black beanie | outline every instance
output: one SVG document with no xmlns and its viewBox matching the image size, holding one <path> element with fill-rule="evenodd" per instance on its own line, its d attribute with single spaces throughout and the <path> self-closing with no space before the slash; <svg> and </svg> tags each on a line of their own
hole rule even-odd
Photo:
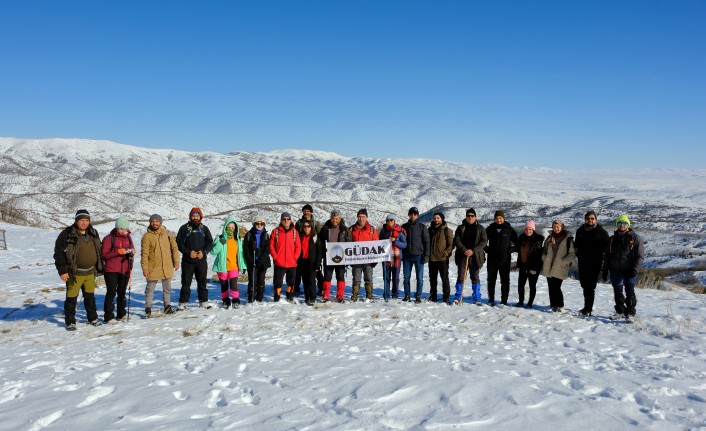
<svg viewBox="0 0 706 431">
<path fill-rule="evenodd" d="M 438 215 L 441 218 L 442 222 L 445 221 L 445 215 L 443 213 L 439 212 L 436 212 L 432 215 L 434 216 Z"/>
<path fill-rule="evenodd" d="M 308 210 L 312 212 L 313 214 L 313 207 L 309 204 L 307 204 L 303 206 L 302 211 L 303 213 L 303 211 Z"/>
</svg>

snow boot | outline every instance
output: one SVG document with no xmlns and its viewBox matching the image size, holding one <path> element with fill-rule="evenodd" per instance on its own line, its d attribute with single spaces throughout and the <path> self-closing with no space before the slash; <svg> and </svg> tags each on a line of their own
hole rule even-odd
<svg viewBox="0 0 706 431">
<path fill-rule="evenodd" d="M 146 307 L 145 310 L 145 318 L 150 318 L 152 313 L 151 308 L 152 307 Z"/>
<path fill-rule="evenodd" d="M 172 308 L 170 304 L 168 304 L 164 306 L 164 314 L 168 315 L 170 314 L 174 314 L 175 312 Z"/>
<path fill-rule="evenodd" d="M 406 294 L 405 294 L 403 299 L 401 300 L 404 302 L 410 302 L 410 295 Z"/>
<path fill-rule="evenodd" d="M 76 331 L 77 329 L 77 327 L 75 323 L 68 323 L 70 324 L 66 324 L 66 330 L 69 331 Z"/>
<path fill-rule="evenodd" d="M 365 283 L 365 285 L 366 299 L 372 301 L 373 299 L 373 284 L 371 283 Z"/>
<path fill-rule="evenodd" d="M 331 283 L 331 281 L 324 281 L 323 283 L 321 296 L 324 300 L 328 301 L 330 297 Z"/>
<path fill-rule="evenodd" d="M 360 284 L 356 283 L 355 282 L 352 286 L 352 291 L 350 299 L 353 302 L 357 302 L 360 288 Z"/>
<path fill-rule="evenodd" d="M 473 283 L 472 286 L 472 298 L 474 302 L 474 303 L 479 302 L 480 302 L 481 298 L 481 284 L 479 283 Z"/>
<path fill-rule="evenodd" d="M 631 295 L 626 298 L 625 305 L 625 314 L 627 319 L 627 316 L 634 316 L 636 313 L 636 307 L 637 301 L 636 296 L 632 295 Z"/>
<path fill-rule="evenodd" d="M 274 302 L 279 302 L 281 294 L 281 286 L 280 288 L 276 288 L 274 289 L 273 298 Z"/>
<path fill-rule="evenodd" d="M 231 301 L 230 298 L 226 297 L 222 299 L 223 304 L 223 308 L 228 309 L 229 309 L 231 305 Z"/>
<path fill-rule="evenodd" d="M 338 300 L 339 303 L 343 303 L 344 296 L 345 290 L 345 286 L 346 284 L 344 280 L 339 280 L 341 281 L 337 281 L 337 289 L 336 296 Z"/>
</svg>

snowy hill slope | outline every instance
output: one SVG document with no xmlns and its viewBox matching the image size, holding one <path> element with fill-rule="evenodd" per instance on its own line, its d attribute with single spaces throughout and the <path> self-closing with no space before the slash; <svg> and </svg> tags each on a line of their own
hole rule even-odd
<svg viewBox="0 0 706 431">
<path fill-rule="evenodd" d="M 527 218 L 537 219 L 540 225 L 548 226 L 553 218 L 562 217 L 572 231 L 581 222 L 586 209 L 598 209 L 600 221 L 605 224 L 627 211 L 636 227 L 647 240 L 660 243 L 659 249 L 648 246 L 649 265 L 668 265 L 674 262 L 688 266 L 703 263 L 706 250 L 706 170 L 661 169 L 573 170 L 479 166 L 430 159 L 352 158 L 328 152 L 285 150 L 267 153 L 237 152 L 227 154 L 146 149 L 104 141 L 69 139 L 33 140 L 0 137 L 0 213 L 4 221 L 56 228 L 71 223 L 76 208 L 88 208 L 95 224 L 109 223 L 120 215 L 129 215 L 138 233 L 145 228 L 149 214 L 160 213 L 172 229 L 185 222 L 189 210 L 196 205 L 205 211 L 207 225 L 218 230 L 225 216 L 232 216 L 248 225 L 258 215 L 264 215 L 271 226 L 284 210 L 299 216 L 303 204 L 312 203 L 317 218 L 322 219 L 334 208 L 341 210 L 345 219 L 352 222 L 359 207 L 368 207 L 373 223 L 382 223 L 386 214 L 392 213 L 404 220 L 408 207 L 417 206 L 422 212 L 422 221 L 429 220 L 434 211 L 443 211 L 452 228 L 463 219 L 466 207 L 475 207 L 482 223 L 488 225 L 496 209 L 503 209 L 512 225 L 521 226 Z"/>
</svg>

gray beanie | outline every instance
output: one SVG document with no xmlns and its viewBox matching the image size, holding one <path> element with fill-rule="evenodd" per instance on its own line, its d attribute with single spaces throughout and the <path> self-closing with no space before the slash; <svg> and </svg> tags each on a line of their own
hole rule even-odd
<svg viewBox="0 0 706 431">
<path fill-rule="evenodd" d="M 162 217 L 158 214 L 154 214 L 150 216 L 149 221 L 156 220 L 162 223 L 163 221 Z"/>
</svg>

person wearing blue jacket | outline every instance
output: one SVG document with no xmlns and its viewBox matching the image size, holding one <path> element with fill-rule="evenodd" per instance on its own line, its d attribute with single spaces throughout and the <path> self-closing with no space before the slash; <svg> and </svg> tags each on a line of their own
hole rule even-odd
<svg viewBox="0 0 706 431">
<path fill-rule="evenodd" d="M 244 259 L 243 243 L 239 233 L 239 228 L 235 218 L 228 218 L 225 222 L 223 227 L 222 234 L 217 237 L 210 252 L 215 258 L 212 269 L 217 275 L 219 279 L 221 288 L 221 296 L 223 303 L 223 307 L 227 309 L 231 307 L 236 308 L 240 305 L 239 294 L 238 279 L 239 275 L 246 272 L 246 263 Z"/>
</svg>

